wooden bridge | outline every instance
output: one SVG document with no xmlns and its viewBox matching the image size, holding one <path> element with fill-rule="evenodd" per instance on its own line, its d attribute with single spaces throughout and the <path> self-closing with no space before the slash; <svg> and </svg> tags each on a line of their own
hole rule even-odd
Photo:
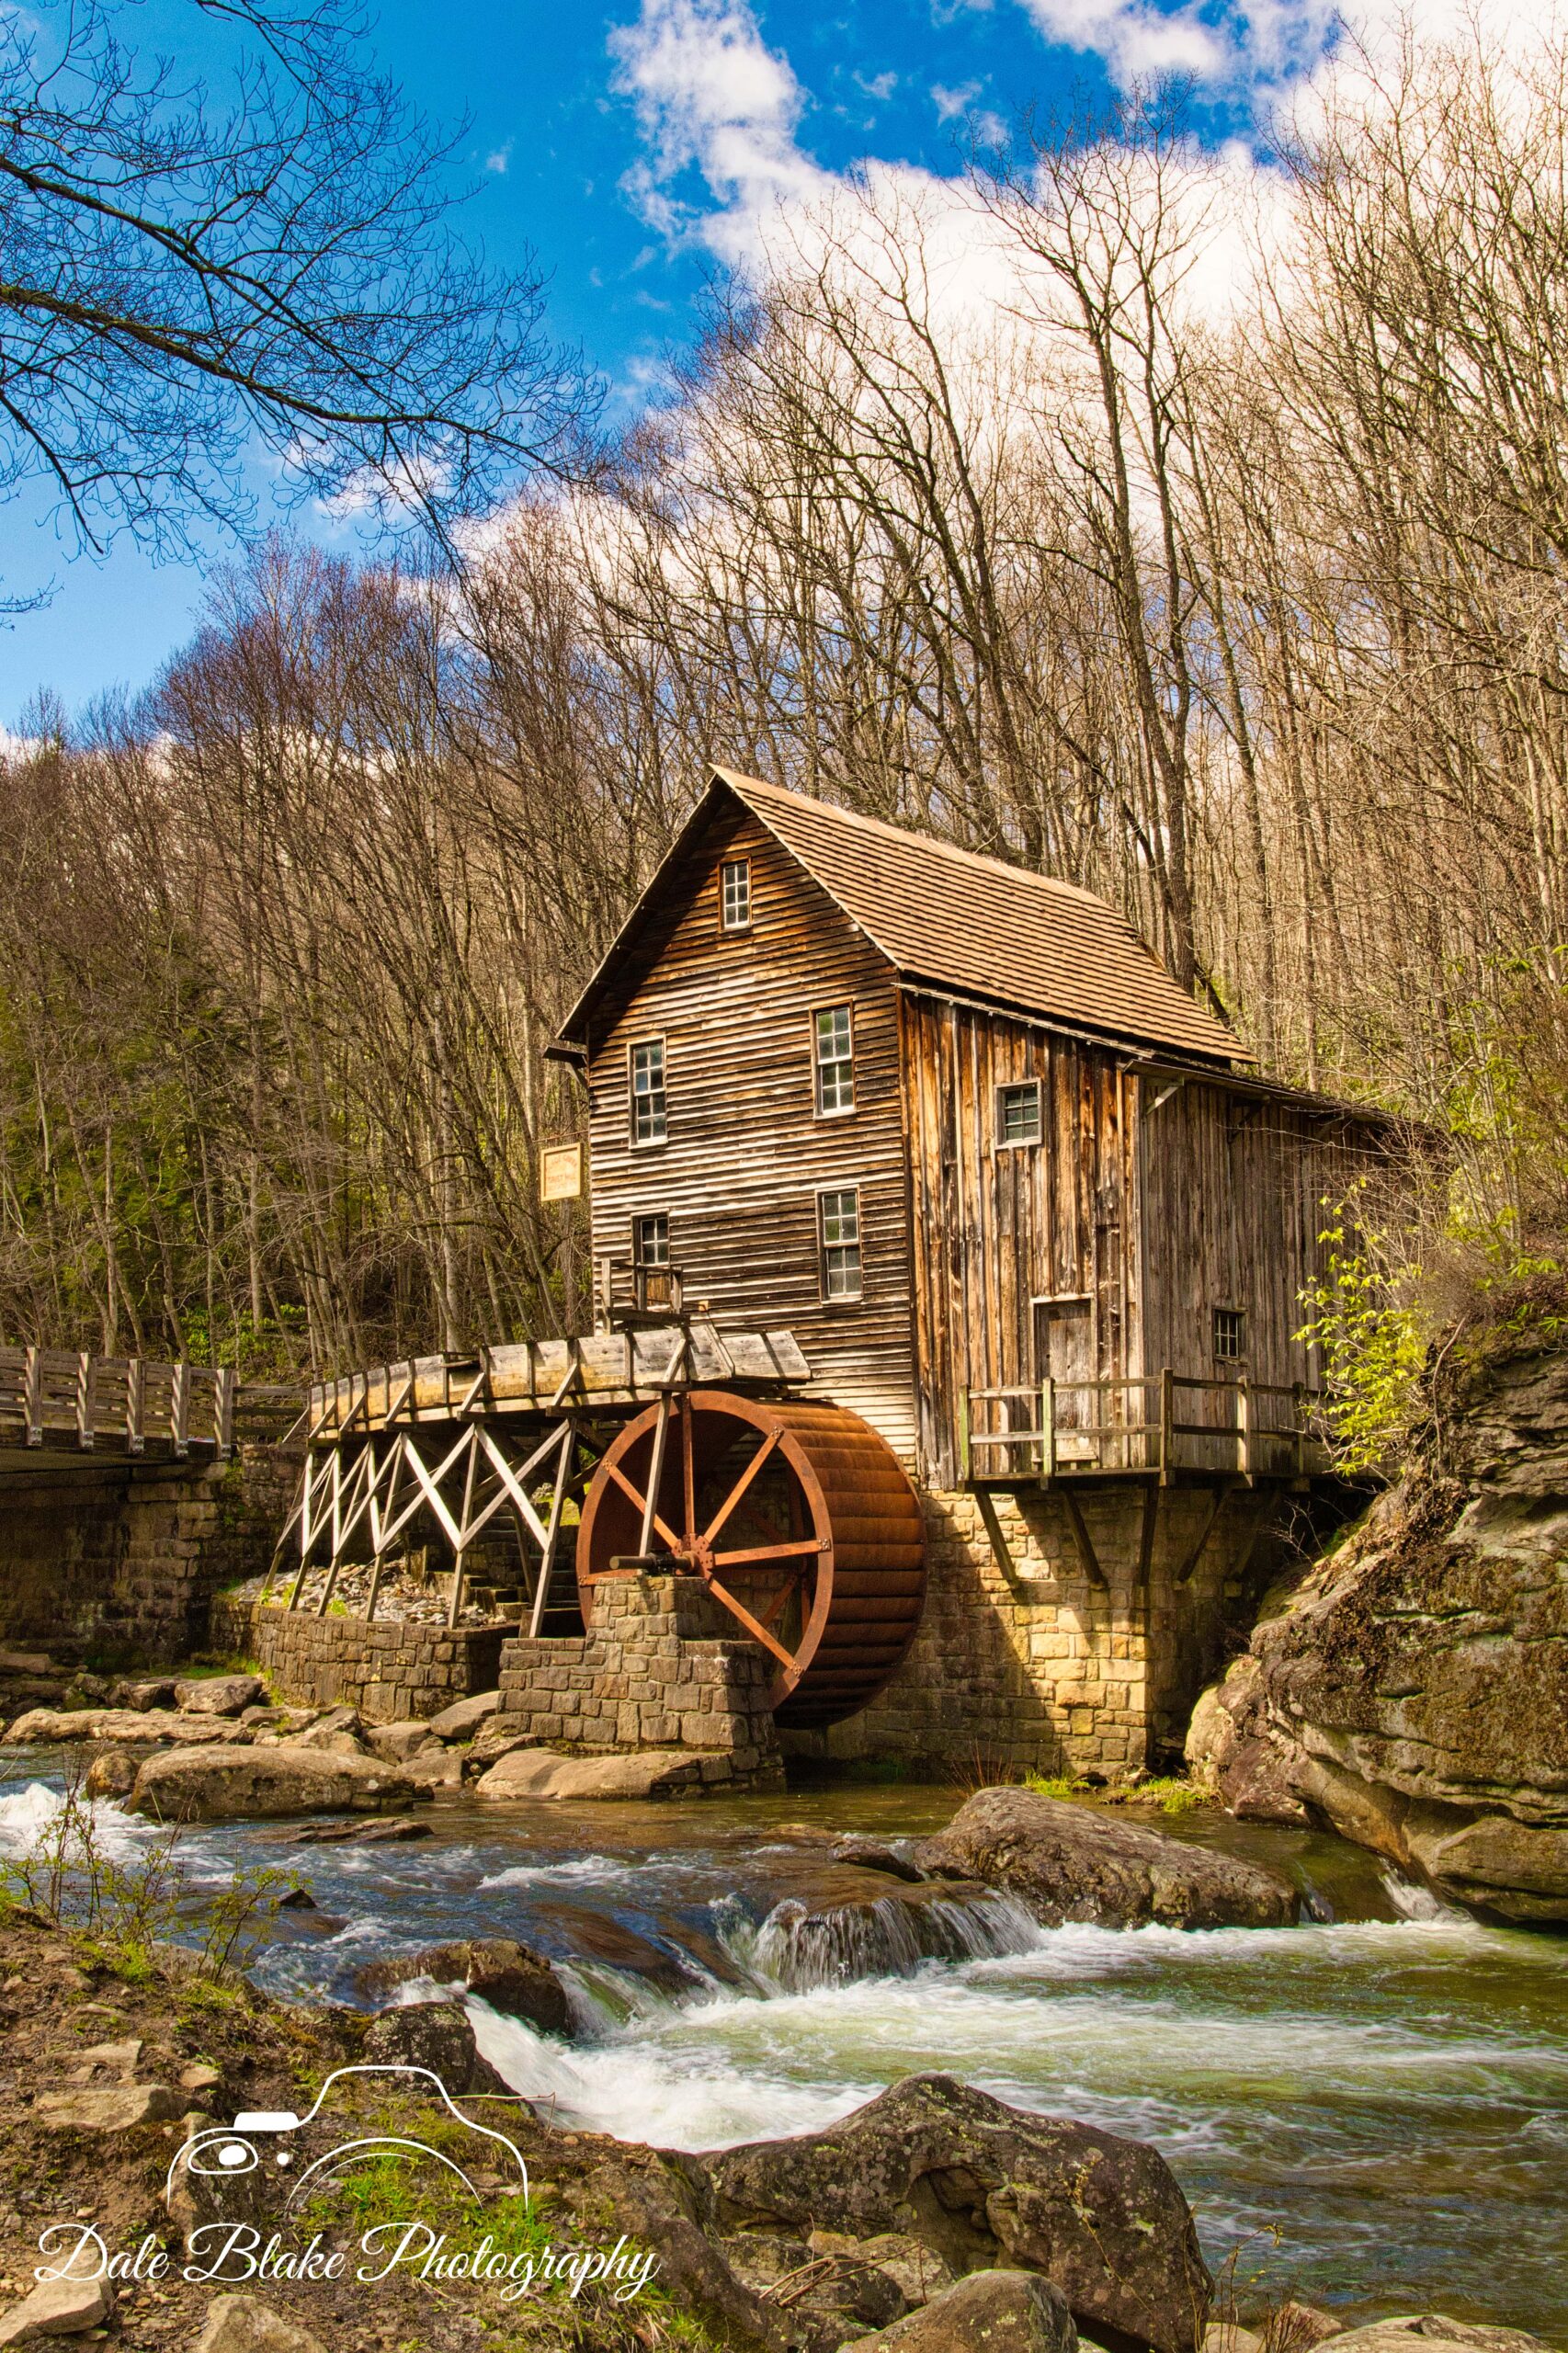
<svg viewBox="0 0 1568 2353">
<path fill-rule="evenodd" d="M 28 1347 L 0 1347 L 0 1465 L 8 1474 L 38 1468 L 58 1472 L 64 1456 L 175 1464 L 228 1460 L 233 1449 L 237 1375 L 230 1369 Z"/>
</svg>

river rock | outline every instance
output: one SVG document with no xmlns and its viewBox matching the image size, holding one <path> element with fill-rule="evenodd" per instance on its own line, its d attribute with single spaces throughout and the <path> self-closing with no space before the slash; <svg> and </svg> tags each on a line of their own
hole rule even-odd
<svg viewBox="0 0 1568 2353">
<path fill-rule="evenodd" d="M 379 1812 L 404 1809 L 421 1795 L 413 1781 L 394 1768 L 370 1760 L 298 1751 L 292 1745 L 220 1750 L 179 1748 L 148 1759 L 141 1768 L 130 1802 L 131 1809 L 166 1821 L 250 1819 L 331 1812 Z"/>
<path fill-rule="evenodd" d="M 627 1751 L 601 1756 L 573 1756 L 539 1746 L 510 1750 L 475 1783 L 476 1795 L 490 1800 L 623 1800 L 676 1794 L 703 1786 L 699 1761 L 690 1753 L 672 1750 Z"/>
<path fill-rule="evenodd" d="M 872 2336 L 855 2339 L 856 2353 L 1077 2353 L 1079 2337 L 1062 2291 L 1034 2273 L 1009 2269 L 993 2269 L 970 2274 L 918 2310 Z"/>
<path fill-rule="evenodd" d="M 182 1711 L 218 1716 L 236 1715 L 244 1709 L 267 1698 L 263 1678 L 254 1674 L 242 1673 L 180 1679 L 174 1688 L 176 1703 Z"/>
<path fill-rule="evenodd" d="M 1153 1924 L 1186 1928 L 1284 1927 L 1299 1917 L 1301 1898 L 1286 1881 L 1256 1866 L 1078 1804 L 1011 1787 L 983 1790 L 963 1805 L 945 1831 L 916 1845 L 915 1860 L 922 1870 L 984 1881 L 1015 1894 L 1048 1927 L 1070 1921 L 1119 1928 Z"/>
<path fill-rule="evenodd" d="M 833 1860 L 857 1868 L 881 1872 L 909 1883 L 918 1883 L 925 1875 L 912 1859 L 874 1837 L 860 1834 L 837 1834 L 833 1836 L 828 1851 Z"/>
<path fill-rule="evenodd" d="M 468 2094 L 511 2094 L 511 2086 L 478 2051 L 472 2023 L 461 2003 L 443 1999 L 403 2005 L 382 2011 L 370 2025 L 362 2051 L 366 2064 L 423 2067 L 434 2074 L 453 2098 Z"/>
<path fill-rule="evenodd" d="M 499 1689 L 463 1698 L 428 1720 L 428 1729 L 443 1741 L 469 1741 L 496 1711 L 500 1701 Z"/>
<path fill-rule="evenodd" d="M 1312 1568 L 1255 1631 L 1246 1662 L 1233 1668 L 1194 1735 L 1212 1747 L 1216 1711 L 1230 1718 L 1237 1742 L 1259 1741 L 1272 1752 L 1274 1770 L 1312 1815 L 1430 1883 L 1442 1897 L 1522 1925 L 1568 1922 L 1568 1354 L 1558 1350 L 1474 1362 L 1439 1376 L 1443 1464 L 1418 1458 L 1337 1550 Z M 1228 1803 L 1232 1793 L 1221 1723 L 1214 1775 Z"/>
<path fill-rule="evenodd" d="M 320 2338 L 255 2294 L 237 2292 L 220 2295 L 210 2304 L 201 2335 L 196 2339 L 193 2353 L 327 2353 Z"/>
<path fill-rule="evenodd" d="M 292 1835 L 295 1844 L 345 1844 L 366 1845 L 402 1843 L 430 1838 L 434 1834 L 429 1824 L 408 1815 L 360 1822 L 311 1826 Z"/>
<path fill-rule="evenodd" d="M 897 1884 L 850 1899 L 830 1897 L 815 1903 L 789 1897 L 775 1906 L 758 1937 L 757 1960 L 780 1983 L 795 1992 L 879 1976 L 912 1974 L 930 1959 L 960 1961 L 1019 1949 L 1018 1928 L 1031 1927 L 1016 1904 L 977 1881 L 923 1880 L 918 1885 Z"/>
<path fill-rule="evenodd" d="M 416 1980 L 428 1979 L 438 1984 L 460 1984 L 494 2008 L 524 2020 L 545 2032 L 568 2035 L 573 2020 L 564 1987 L 548 1960 L 511 1938 L 457 1939 L 373 1962 L 359 1973 L 358 1984 L 369 1995 L 385 1995 Z"/>
<path fill-rule="evenodd" d="M 426 1750 L 438 1750 L 442 1744 L 423 1720 L 401 1720 L 383 1723 L 373 1723 L 365 1727 L 363 1736 L 366 1745 L 373 1755 L 389 1762 L 403 1762 Z"/>
<path fill-rule="evenodd" d="M 112 2306 L 110 2292 L 103 2279 L 66 2279 L 41 2282 L 28 2295 L 0 2316 L 0 2347 L 33 2342 L 50 2336 L 75 2335 L 97 2327 L 108 2318 Z"/>
<path fill-rule="evenodd" d="M 40 2093 L 33 2103 L 33 2119 L 49 2129 L 117 2132 L 145 2124 L 169 2121 L 180 2116 L 187 2104 L 184 2096 L 170 2086 L 153 2083 Z"/>
<path fill-rule="evenodd" d="M 859 2239 L 898 2231 L 928 2245 L 960 2275 L 1002 2266 L 1043 2273 L 1062 2291 L 1076 2325 L 1093 2336 L 1102 2327 L 1123 2342 L 1165 2353 L 1198 2353 L 1211 2289 L 1187 2201 L 1164 2160 L 1153 2148 L 1074 2121 L 1026 2113 L 941 2075 L 912 2075 L 823 2133 L 737 2147 L 705 2159 L 721 2218 L 728 2228 L 766 2225 L 844 2231 Z"/>
<path fill-rule="evenodd" d="M 1362 2326 L 1322 2341 L 1339 2353 L 1552 2353 L 1543 2341 L 1528 2333 L 1505 2326 L 1460 2322 L 1443 2315 L 1428 2314 L 1398 2317 Z"/>
<path fill-rule="evenodd" d="M 6 1742 L 17 1745 L 54 1745 L 92 1741 L 121 1745 L 147 1745 L 176 1741 L 186 1746 L 200 1744 L 247 1744 L 252 1736 L 248 1728 L 223 1719 L 206 1721 L 172 1711 L 119 1709 L 95 1706 L 75 1709 L 32 1709 L 17 1719 L 6 1733 Z"/>
<path fill-rule="evenodd" d="M 1223 1679 L 1200 1695 L 1189 1724 L 1184 1754 L 1195 1784 L 1212 1792 L 1234 1818 L 1305 1826 L 1312 1819 L 1299 1789 L 1298 1761 L 1258 1719 L 1264 1683 L 1259 1661 L 1248 1653 L 1233 1662 Z"/>
<path fill-rule="evenodd" d="M 112 1705 L 144 1711 L 150 1709 L 166 1710 L 177 1707 L 176 1677 L 170 1676 L 149 1678 L 116 1678 L 110 1685 L 109 1698 Z"/>
<path fill-rule="evenodd" d="M 125 1747 L 108 1747 L 96 1753 L 89 1761 L 83 1787 L 87 1797 L 118 1800 L 128 1795 L 134 1785 L 141 1760 Z"/>
</svg>

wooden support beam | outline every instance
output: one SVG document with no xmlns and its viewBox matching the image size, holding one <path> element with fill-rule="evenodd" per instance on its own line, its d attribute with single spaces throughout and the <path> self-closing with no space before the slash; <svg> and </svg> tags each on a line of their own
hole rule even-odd
<svg viewBox="0 0 1568 2353">
<path fill-rule="evenodd" d="M 1198 1534 L 1175 1574 L 1174 1581 L 1177 1586 L 1185 1586 L 1195 1573 L 1230 1489 L 1228 1484 L 1221 1483 L 1211 1491 Z"/>
<path fill-rule="evenodd" d="M 645 1498 L 639 1552 L 645 1556 L 653 1551 L 653 1540 L 655 1529 L 660 1524 L 657 1507 L 665 1461 L 672 1404 L 671 1395 L 667 1392 L 660 1399 L 654 1427 L 648 1486 Z"/>
<path fill-rule="evenodd" d="M 1081 1563 L 1088 1578 L 1108 1593 L 1108 1582 L 1097 1555 L 1077 1499 L 1070 1485 L 1062 1484 L 1059 1490 L 1067 1516 Z"/>
<path fill-rule="evenodd" d="M 993 1495 L 989 1490 L 982 1487 L 975 1491 L 976 1503 L 998 1568 L 1010 1585 L 1017 1582 L 1017 1574 Z"/>
<path fill-rule="evenodd" d="M 570 1482 L 570 1459 L 576 1435 L 570 1421 L 562 1431 L 545 1545 L 542 1552 L 529 1625 L 530 1637 L 538 1638 L 541 1631 L 557 1552 L 563 1508 Z"/>
<path fill-rule="evenodd" d="M 473 1533 L 472 1527 L 481 1432 L 476 1427 L 470 1434 L 458 1539 L 456 1547 L 448 1620 L 449 1628 L 455 1629 L 459 1623 L 464 1586 L 466 1550 Z"/>
</svg>

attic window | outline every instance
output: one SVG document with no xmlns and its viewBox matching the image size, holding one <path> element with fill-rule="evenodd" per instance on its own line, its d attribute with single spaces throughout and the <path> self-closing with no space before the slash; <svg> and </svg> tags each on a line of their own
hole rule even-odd
<svg viewBox="0 0 1568 2353">
<path fill-rule="evenodd" d="M 1230 1307 L 1216 1307 L 1213 1311 L 1213 1342 L 1212 1352 L 1215 1358 L 1226 1361 L 1241 1361 L 1245 1352 L 1245 1319 L 1244 1311 Z"/>
<path fill-rule="evenodd" d="M 996 1141 L 1000 1146 L 1025 1146 L 1040 1143 L 1042 1134 L 1041 1092 L 1039 1081 L 1003 1085 L 996 1089 Z"/>
<path fill-rule="evenodd" d="M 725 860 L 721 867 L 721 928 L 726 935 L 750 930 L 752 920 L 750 859 Z"/>
</svg>

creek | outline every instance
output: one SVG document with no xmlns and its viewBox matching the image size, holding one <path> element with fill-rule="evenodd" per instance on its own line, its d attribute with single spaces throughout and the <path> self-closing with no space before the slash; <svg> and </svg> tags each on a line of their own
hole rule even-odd
<svg viewBox="0 0 1568 2353">
<path fill-rule="evenodd" d="M 287 1912 L 254 1973 L 275 1995 L 363 2001 L 357 1972 L 380 1954 L 463 1935 L 510 1935 L 551 1955 L 572 1990 L 581 2036 L 566 2046 L 472 2004 L 481 2045 L 511 2083 L 566 2123 L 690 2151 L 822 2128 L 913 2069 L 942 2069 L 1021 2107 L 1072 2116 L 1158 2145 L 1193 2203 L 1210 2267 L 1232 2266 L 1247 2296 L 1292 2292 L 1355 2318 L 1424 2310 L 1528 2328 L 1568 2350 L 1568 1939 L 1491 1927 L 1442 1909 L 1336 1838 L 1192 1815 L 1155 1824 L 1272 1865 L 1298 1881 L 1315 1917 L 1290 1931 L 1043 1930 L 1003 1896 L 909 1915 L 885 1877 L 835 1863 L 780 1833 L 791 1823 L 861 1830 L 896 1840 L 941 1825 L 959 1802 L 952 1790 L 839 1787 L 682 1805 L 498 1806 L 466 1798 L 431 1808 L 432 1838 L 404 1845 L 314 1847 L 283 1824 L 224 1824 L 184 1833 L 182 1849 L 199 1884 L 266 1863 L 308 1887 L 319 1910 Z M 58 1803 L 59 1772 L 35 1752 L 10 1757 L 0 1799 L 0 1854 L 27 1843 Z M 105 1805 L 104 1836 L 130 1858 L 153 1834 Z"/>
</svg>

